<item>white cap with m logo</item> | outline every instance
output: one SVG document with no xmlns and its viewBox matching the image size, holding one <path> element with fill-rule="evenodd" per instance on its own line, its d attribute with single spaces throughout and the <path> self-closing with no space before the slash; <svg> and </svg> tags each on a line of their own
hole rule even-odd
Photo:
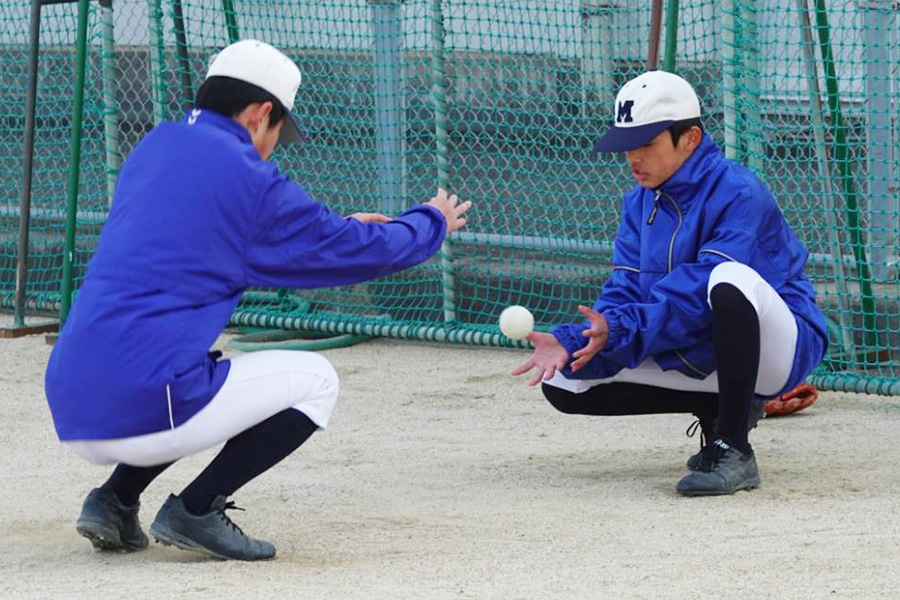
<svg viewBox="0 0 900 600">
<path fill-rule="evenodd" d="M 654 70 L 645 73 L 627 82 L 621 89 L 616 98 L 614 126 L 596 143 L 595 150 L 612 152 L 631 150 L 642 146 L 652 140 L 674 122 L 700 117 L 700 106 L 698 98 L 692 86 L 681 77 L 664 71 Z"/>
</svg>

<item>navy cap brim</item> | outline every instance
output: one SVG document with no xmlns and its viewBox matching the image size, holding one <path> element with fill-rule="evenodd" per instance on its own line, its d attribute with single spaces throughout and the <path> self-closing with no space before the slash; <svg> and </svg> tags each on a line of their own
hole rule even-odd
<svg viewBox="0 0 900 600">
<path fill-rule="evenodd" d="M 293 143 L 308 140 L 302 132 L 296 119 L 290 112 L 286 116 L 284 125 L 280 133 L 278 141 L 280 144 Z"/>
<path fill-rule="evenodd" d="M 648 124 L 631 127 L 613 127 L 594 145 L 594 152 L 617 152 L 633 150 L 647 144 L 674 122 L 674 120 L 667 120 Z"/>
</svg>

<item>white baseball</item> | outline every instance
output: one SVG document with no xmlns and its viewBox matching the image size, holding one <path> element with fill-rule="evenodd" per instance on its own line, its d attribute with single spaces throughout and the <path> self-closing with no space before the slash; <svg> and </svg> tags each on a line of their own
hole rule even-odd
<svg viewBox="0 0 900 600">
<path fill-rule="evenodd" d="M 517 340 L 526 338 L 533 330 L 534 324 L 534 317 L 528 309 L 519 305 L 514 305 L 508 307 L 502 311 L 499 320 L 499 326 L 503 334 L 509 338 Z"/>
</svg>

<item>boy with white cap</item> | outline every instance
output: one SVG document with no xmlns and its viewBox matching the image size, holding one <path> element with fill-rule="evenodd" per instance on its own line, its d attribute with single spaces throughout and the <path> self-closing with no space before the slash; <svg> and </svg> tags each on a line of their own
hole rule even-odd
<svg viewBox="0 0 900 600">
<path fill-rule="evenodd" d="M 823 357 L 827 347 L 826 321 L 815 303 L 815 290 L 803 272 L 808 252 L 794 234 L 765 185 L 751 171 L 728 159 L 703 131 L 699 100 L 689 82 L 669 72 L 649 71 L 627 82 L 616 96 L 615 124 L 597 144 L 596 151 L 624 152 L 637 185 L 625 194 L 613 255 L 613 270 L 592 308 L 579 306 L 586 323 L 559 325 L 551 334 L 534 333 L 528 338 L 536 345 L 532 358 L 514 371 L 517 376 L 536 367 L 531 385 L 543 381 L 543 394 L 558 410 L 570 414 L 615 415 L 691 412 L 698 416 L 705 444 L 688 462 L 689 473 L 675 487 L 683 495 L 719 495 L 759 485 L 758 467 L 747 436 L 763 397 L 776 396 L 802 382 Z"/>
<path fill-rule="evenodd" d="M 469 205 L 440 190 L 435 198 L 394 218 L 362 212 L 344 219 L 319 203 L 267 161 L 276 144 L 301 138 L 291 112 L 302 76 L 290 58 L 264 42 L 246 40 L 231 44 L 214 58 L 192 109 L 181 122 L 161 123 L 137 145 L 122 168 L 110 213 L 77 299 L 50 357 L 45 387 L 59 438 L 82 457 L 96 463 L 119 463 L 108 481 L 88 494 L 76 527 L 97 549 L 126 551 L 144 549 L 149 543 L 138 522 L 139 496 L 152 480 L 177 459 L 226 442 L 219 455 L 177 496 L 169 496 L 149 530 L 158 541 L 221 558 L 254 560 L 274 557 L 274 545 L 247 537 L 225 514 L 228 496 L 298 448 L 317 428 L 326 428 L 338 395 L 338 377 L 326 358 L 309 352 L 265 351 L 224 360 L 208 352 L 248 286 L 309 287 L 345 285 L 392 273 L 423 262 L 438 250 L 445 236 L 466 223 L 462 216 Z"/>
</svg>

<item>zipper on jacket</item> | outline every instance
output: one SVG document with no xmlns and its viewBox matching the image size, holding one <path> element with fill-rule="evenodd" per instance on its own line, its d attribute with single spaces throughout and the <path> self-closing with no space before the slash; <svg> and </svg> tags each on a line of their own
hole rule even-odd
<svg viewBox="0 0 900 600">
<path fill-rule="evenodd" d="M 653 208 L 649 216 L 647 221 L 647 225 L 652 225 L 656 217 L 659 207 L 659 201 L 661 193 L 661 190 L 656 190 L 656 194 L 655 196 Z"/>
<path fill-rule="evenodd" d="M 667 259 L 667 268 L 668 272 L 672 272 L 673 264 L 674 243 L 677 235 L 683 223 L 683 213 L 675 200 L 666 193 L 665 197 L 673 206 L 678 216 L 678 222 L 670 240 Z M 680 351 L 675 351 L 678 357 L 688 368 L 706 378 L 709 374 L 696 367 L 687 360 Z M 657 200 L 662 193 L 657 190 Z"/>
<path fill-rule="evenodd" d="M 683 213 L 675 200 L 666 193 L 665 197 L 672 205 L 676 210 L 678 217 L 678 223 L 671 237 L 669 245 L 667 263 L 667 271 L 671 273 L 673 266 L 673 257 L 675 237 L 676 237 L 683 223 Z M 657 198 L 662 194 L 658 190 L 657 194 Z"/>
</svg>

